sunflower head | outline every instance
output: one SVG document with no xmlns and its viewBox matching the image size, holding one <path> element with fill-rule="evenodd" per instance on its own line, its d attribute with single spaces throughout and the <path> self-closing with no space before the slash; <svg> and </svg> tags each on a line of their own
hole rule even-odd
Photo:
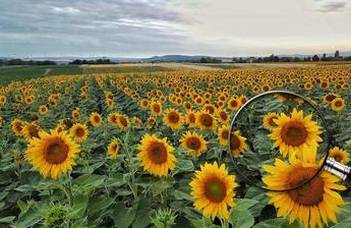
<svg viewBox="0 0 351 228">
<path fill-rule="evenodd" d="M 298 189 L 291 190 L 284 192 L 268 192 L 267 194 L 270 199 L 269 203 L 274 205 L 277 210 L 277 217 L 290 216 L 290 221 L 291 223 L 297 219 L 307 227 L 314 227 L 318 226 L 323 227 L 323 223 L 327 224 L 329 220 L 336 223 L 336 214 L 339 210 L 339 206 L 344 204 L 342 197 L 334 190 L 346 190 L 344 186 L 337 184 L 340 179 L 325 171 L 317 176 L 314 175 L 319 171 L 319 164 L 314 160 L 314 162 L 297 159 L 290 159 L 290 162 L 285 162 L 279 159 L 276 159 L 274 165 L 264 165 L 263 169 L 268 173 L 263 177 L 263 181 L 267 188 L 279 190 L 296 188 Z"/>
<path fill-rule="evenodd" d="M 129 118 L 125 115 L 121 115 L 121 114 L 117 116 L 117 121 L 118 127 L 122 129 L 122 130 L 126 130 L 130 127 L 130 123 Z"/>
<path fill-rule="evenodd" d="M 158 101 L 152 101 L 150 105 L 151 113 L 155 116 L 159 116 L 162 112 L 162 106 L 160 102 Z"/>
<path fill-rule="evenodd" d="M 343 98 L 339 97 L 337 98 L 335 98 L 331 103 L 332 110 L 337 112 L 341 112 L 345 107 L 345 102 Z"/>
<path fill-rule="evenodd" d="M 108 149 L 107 151 L 108 155 L 112 158 L 110 159 L 116 159 L 117 157 L 117 155 L 119 151 L 120 146 L 118 145 L 120 145 L 118 140 L 116 139 L 115 139 L 108 145 Z"/>
<path fill-rule="evenodd" d="M 348 152 L 338 147 L 335 147 L 329 150 L 329 156 L 333 158 L 338 162 L 343 163 L 341 164 L 346 164 L 348 163 L 350 159 L 349 160 L 349 156 Z"/>
<path fill-rule="evenodd" d="M 75 165 L 74 159 L 79 152 L 79 146 L 64 132 L 51 131 L 50 133 L 48 133 L 40 130 L 39 135 L 39 139 L 35 137 L 29 140 L 29 144 L 26 151 L 25 156 L 28 161 L 32 164 L 34 168 L 40 172 L 44 177 L 50 177 L 56 179 L 71 170 L 73 165 Z"/>
<path fill-rule="evenodd" d="M 42 105 L 40 106 L 38 111 L 40 115 L 44 115 L 47 114 L 48 110 L 47 106 L 46 105 Z"/>
<path fill-rule="evenodd" d="M 271 131 L 277 126 L 275 122 L 273 121 L 275 120 L 280 116 L 276 113 L 270 112 L 271 113 L 267 113 L 263 118 L 263 127 L 266 129 Z"/>
<path fill-rule="evenodd" d="M 13 132 L 14 132 L 16 136 L 22 136 L 22 130 L 24 126 L 24 124 L 21 120 L 17 119 L 14 119 L 11 123 L 11 127 Z"/>
<path fill-rule="evenodd" d="M 207 141 L 201 135 L 194 132 L 187 131 L 182 137 L 180 141 L 181 142 L 181 146 L 187 150 L 188 151 L 188 155 L 193 156 L 199 156 L 205 152 L 207 151 Z"/>
<path fill-rule="evenodd" d="M 169 127 L 173 130 L 180 129 L 183 123 L 183 118 L 181 113 L 177 110 L 171 108 L 166 110 L 165 111 L 163 115 L 163 121 L 165 125 Z"/>
<path fill-rule="evenodd" d="M 86 140 L 88 136 L 89 132 L 87 126 L 83 124 L 81 124 L 77 123 L 79 124 L 74 124 L 69 130 L 71 135 L 74 139 L 76 142 L 80 143 Z"/>
<path fill-rule="evenodd" d="M 323 141 L 320 137 L 321 132 L 320 127 L 317 122 L 312 120 L 312 114 L 304 117 L 303 111 L 298 111 L 294 109 L 290 116 L 285 115 L 284 113 L 280 114 L 278 118 L 273 121 L 277 125 L 269 136 L 274 143 L 274 147 L 279 147 L 280 152 L 283 156 L 292 155 L 301 156 L 304 151 L 308 151 L 311 156 L 311 158 L 315 158 L 315 154 L 316 154 L 319 143 Z"/>
<path fill-rule="evenodd" d="M 89 120 L 89 122 L 91 125 L 92 126 L 95 128 L 99 127 L 99 125 L 100 127 L 103 121 L 101 115 L 95 112 L 94 112 L 90 115 Z"/>
<path fill-rule="evenodd" d="M 211 130 L 215 129 L 216 127 L 216 120 L 213 115 L 212 115 L 205 111 L 201 111 L 196 113 L 196 121 L 195 119 L 196 126 L 200 128 L 200 129 Z"/>
<path fill-rule="evenodd" d="M 218 140 L 220 143 L 220 144 L 224 145 L 228 145 L 229 132 L 229 128 L 225 125 L 224 125 L 218 129 Z"/>
<path fill-rule="evenodd" d="M 240 107 L 241 105 L 241 101 L 237 98 L 236 97 L 234 98 L 229 99 L 228 104 L 228 108 L 233 111 L 237 111 Z"/>
<path fill-rule="evenodd" d="M 38 138 L 39 136 L 40 126 L 36 125 L 38 124 L 32 123 L 25 123 L 23 128 L 22 131 L 22 135 L 29 139 L 33 138 L 34 137 Z"/>
<path fill-rule="evenodd" d="M 201 166 L 199 171 L 196 171 L 195 175 L 190 183 L 191 190 L 191 194 L 194 200 L 194 207 L 202 213 L 206 217 L 214 219 L 216 217 L 227 219 L 229 216 L 229 208 L 234 206 L 234 198 L 235 194 L 234 190 L 237 186 L 235 180 L 235 176 L 229 174 L 224 164 L 223 163 L 220 167 L 216 162 L 212 164 L 206 163 Z"/>
<path fill-rule="evenodd" d="M 240 131 L 232 131 L 230 136 L 230 140 L 229 145 L 230 143 L 230 148 L 232 155 L 237 156 L 238 156 L 243 153 L 247 150 L 247 146 L 246 141 L 247 139 L 241 135 Z"/>
<path fill-rule="evenodd" d="M 169 171 L 174 169 L 176 162 L 176 158 L 173 153 L 175 149 L 170 145 L 169 145 L 166 138 L 160 139 L 156 135 L 152 135 L 146 134 L 142 139 L 138 147 L 139 152 L 138 157 L 141 162 L 141 164 L 144 168 L 144 170 L 155 176 L 167 176 Z"/>
</svg>

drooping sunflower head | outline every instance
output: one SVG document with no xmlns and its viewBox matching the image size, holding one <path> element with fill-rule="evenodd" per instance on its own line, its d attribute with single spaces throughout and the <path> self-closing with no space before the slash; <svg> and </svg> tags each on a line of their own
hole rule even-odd
<svg viewBox="0 0 351 228">
<path fill-rule="evenodd" d="M 38 138 L 39 136 L 39 131 L 41 130 L 40 126 L 36 125 L 38 124 L 32 123 L 25 123 L 23 128 L 22 131 L 22 135 L 29 139 L 33 138 L 34 137 Z"/>
<path fill-rule="evenodd" d="M 269 113 L 268 113 L 264 116 L 263 121 L 263 127 L 268 130 L 272 131 L 277 126 L 275 122 L 273 121 L 277 119 L 278 119 L 279 115 L 277 113 L 271 112 Z"/>
<path fill-rule="evenodd" d="M 203 136 L 195 132 L 193 132 L 187 131 L 182 137 L 180 141 L 181 142 L 181 146 L 187 150 L 188 151 L 188 155 L 193 156 L 199 156 L 205 152 L 207 151 L 207 142 L 203 137 Z"/>
<path fill-rule="evenodd" d="M 115 159 L 117 158 L 117 154 L 119 153 L 120 146 L 118 145 L 120 145 L 118 140 L 116 139 L 115 139 L 108 145 L 108 149 L 107 151 L 108 155 L 112 158 L 110 159 Z"/>
<path fill-rule="evenodd" d="M 216 128 L 216 120 L 213 115 L 209 114 L 210 113 L 203 111 L 201 111 L 196 113 L 196 118 L 195 122 L 197 127 L 201 129 L 210 130 L 212 130 Z"/>
<path fill-rule="evenodd" d="M 158 176 L 167 176 L 169 171 L 174 169 L 176 162 L 176 158 L 173 153 L 175 149 L 168 143 L 166 138 L 160 139 L 156 135 L 152 135 L 146 134 L 142 139 L 138 147 L 139 152 L 138 157 L 145 171 L 146 171 L 153 175 Z"/>
<path fill-rule="evenodd" d="M 326 94 L 324 97 L 323 95 L 323 100 L 324 102 L 329 104 L 330 103 L 336 98 L 339 97 L 335 94 L 333 93 L 330 93 Z"/>
<path fill-rule="evenodd" d="M 322 133 L 320 127 L 317 122 L 312 120 L 312 114 L 304 117 L 303 111 L 298 111 L 294 109 L 290 116 L 285 115 L 284 113 L 280 114 L 278 118 L 273 121 L 277 126 L 268 137 L 274 142 L 274 147 L 279 147 L 280 152 L 283 156 L 292 155 L 301 156 L 304 151 L 311 155 L 311 158 L 316 158 L 315 153 L 316 154 L 319 143 L 323 141 L 320 135 Z"/>
<path fill-rule="evenodd" d="M 232 131 L 230 137 L 230 148 L 232 155 L 237 156 L 238 156 L 243 153 L 247 150 L 247 146 L 246 141 L 247 139 L 243 136 L 241 135 L 240 131 Z"/>
<path fill-rule="evenodd" d="M 74 159 L 79 152 L 79 145 L 74 142 L 65 132 L 60 132 L 52 131 L 49 133 L 40 130 L 39 135 L 39 139 L 35 137 L 29 140 L 29 144 L 25 154 L 26 159 L 31 163 L 33 167 L 37 170 L 45 177 L 49 177 L 54 179 L 58 178 L 72 169 L 73 165 L 75 165 Z"/>
<path fill-rule="evenodd" d="M 329 150 L 329 156 L 333 158 L 338 162 L 345 164 L 347 164 L 348 163 L 350 159 L 349 158 L 349 154 L 344 150 L 338 147 L 335 147 Z"/>
<path fill-rule="evenodd" d="M 346 190 L 344 186 L 337 184 L 340 179 L 325 171 L 317 176 L 315 176 L 319 169 L 319 165 L 316 163 L 307 162 L 304 160 L 294 159 L 290 159 L 290 162 L 285 162 L 279 159 L 276 159 L 274 165 L 266 165 L 262 167 L 267 173 L 263 178 L 264 184 L 270 189 L 274 189 L 278 190 L 297 188 L 286 192 L 268 192 L 267 194 L 270 199 L 269 203 L 274 205 L 277 210 L 277 217 L 290 216 L 290 222 L 293 223 L 297 219 L 307 227 L 314 227 L 318 226 L 323 227 L 323 223 L 327 225 L 329 220 L 337 224 L 336 215 L 339 211 L 339 207 L 345 203 L 342 198 L 335 190 Z"/>
<path fill-rule="evenodd" d="M 332 110 L 337 112 L 341 112 L 345 107 L 345 102 L 343 98 L 339 97 L 337 98 L 335 98 L 331 103 Z"/>
<path fill-rule="evenodd" d="M 165 111 L 163 115 L 163 120 L 164 124 L 174 130 L 178 129 L 182 126 L 183 122 L 183 118 L 181 113 L 177 110 L 171 108 L 166 110 Z"/>
<path fill-rule="evenodd" d="M 83 124 L 81 124 L 77 123 L 79 124 L 74 124 L 69 130 L 71 135 L 76 142 L 80 143 L 86 140 L 88 136 L 89 132 L 87 126 Z"/>
<path fill-rule="evenodd" d="M 190 183 L 191 190 L 191 194 L 194 200 L 194 207 L 202 213 L 206 217 L 214 219 L 216 217 L 227 219 L 229 216 L 229 208 L 234 206 L 234 198 L 235 194 L 234 190 L 237 186 L 235 180 L 235 176 L 229 174 L 224 164 L 223 163 L 220 167 L 216 162 L 212 164 L 206 163 L 201 166 L 199 171 L 196 171 L 195 175 Z"/>
<path fill-rule="evenodd" d="M 13 132 L 14 132 L 16 136 L 22 136 L 22 130 L 24 126 L 24 124 L 21 120 L 17 119 L 14 119 L 11 123 L 11 127 Z"/>
<path fill-rule="evenodd" d="M 228 145 L 229 132 L 229 128 L 225 125 L 224 125 L 218 129 L 218 139 L 220 143 L 220 144 L 224 145 Z"/>
<path fill-rule="evenodd" d="M 92 113 L 91 114 L 89 118 L 89 122 L 91 125 L 92 126 L 95 128 L 99 127 L 99 125 L 100 127 L 103 121 L 101 115 L 96 112 L 94 112 Z"/>
</svg>

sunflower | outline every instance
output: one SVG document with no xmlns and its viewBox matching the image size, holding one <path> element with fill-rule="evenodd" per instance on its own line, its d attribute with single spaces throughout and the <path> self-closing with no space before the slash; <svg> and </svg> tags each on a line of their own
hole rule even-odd
<svg viewBox="0 0 351 228">
<path fill-rule="evenodd" d="M 163 115 L 163 121 L 165 125 L 169 127 L 173 130 L 179 129 L 182 126 L 183 122 L 183 118 L 180 112 L 176 110 L 171 108 L 166 110 L 165 111 Z"/>
<path fill-rule="evenodd" d="M 215 162 L 212 164 L 206 163 L 200 167 L 200 170 L 196 172 L 190 183 L 191 190 L 191 194 L 194 200 L 194 207 L 202 213 L 204 217 L 215 219 L 213 218 L 218 217 L 224 219 L 228 219 L 229 215 L 229 208 L 234 206 L 234 198 L 235 194 L 234 189 L 238 186 L 235 181 L 235 176 L 229 175 L 227 170 L 224 164 L 220 166 Z"/>
<path fill-rule="evenodd" d="M 196 125 L 196 113 L 192 111 L 189 110 L 186 115 L 185 121 L 187 125 L 188 123 L 189 127 L 195 127 Z"/>
<path fill-rule="evenodd" d="M 156 119 L 152 116 L 150 116 L 149 118 L 148 116 L 147 123 L 148 128 L 152 128 L 155 124 L 156 123 Z"/>
<path fill-rule="evenodd" d="M 43 131 L 39 131 L 39 138 L 33 138 L 29 140 L 29 144 L 25 154 L 26 159 L 32 164 L 34 168 L 40 172 L 44 177 L 50 177 L 56 179 L 71 170 L 73 165 L 75 165 L 74 159 L 79 152 L 79 147 L 66 133 L 62 132 L 51 131 L 50 133 Z"/>
<path fill-rule="evenodd" d="M 332 93 L 330 93 L 326 94 L 324 97 L 323 95 L 323 99 L 324 103 L 328 103 L 327 104 L 331 103 L 334 99 L 338 97 L 337 95 Z"/>
<path fill-rule="evenodd" d="M 22 133 L 22 135 L 29 139 L 30 139 L 34 137 L 38 138 L 39 137 L 39 133 L 41 129 L 37 124 L 31 123 L 25 123 L 21 133 Z"/>
<path fill-rule="evenodd" d="M 319 135 L 321 134 L 320 126 L 316 122 L 312 120 L 312 114 L 304 117 L 303 111 L 298 111 L 294 109 L 290 117 L 282 113 L 274 122 L 277 126 L 268 137 L 274 141 L 274 147 L 279 147 L 280 152 L 284 156 L 291 155 L 295 155 L 300 156 L 303 151 L 308 151 L 311 156 L 315 157 L 314 155 L 317 151 L 318 144 L 323 141 Z"/>
<path fill-rule="evenodd" d="M 4 118 L 0 116 L 0 128 L 3 127 L 4 123 Z"/>
<path fill-rule="evenodd" d="M 108 152 L 108 154 L 113 160 L 116 159 L 117 155 L 119 151 L 119 143 L 117 139 L 114 139 L 108 146 L 107 154 Z"/>
<path fill-rule="evenodd" d="M 80 118 L 80 113 L 79 109 L 76 109 L 72 111 L 72 118 L 76 120 Z"/>
<path fill-rule="evenodd" d="M 216 114 L 219 119 L 222 123 L 227 123 L 229 120 L 229 116 L 227 112 L 225 110 L 221 109 L 217 109 Z"/>
<path fill-rule="evenodd" d="M 335 147 L 329 150 L 329 156 L 333 158 L 338 162 L 342 163 L 343 164 L 347 164 L 349 161 L 349 154 L 344 150 L 338 147 Z"/>
<path fill-rule="evenodd" d="M 2 95 L 0 95 L 0 105 L 4 105 L 6 102 L 6 96 Z"/>
<path fill-rule="evenodd" d="M 47 106 L 46 105 L 42 105 L 40 106 L 38 111 L 40 115 L 44 115 L 47 114 L 48 110 Z"/>
<path fill-rule="evenodd" d="M 207 141 L 201 135 L 194 132 L 187 131 L 182 137 L 180 141 L 182 147 L 188 150 L 188 155 L 193 156 L 199 156 L 205 152 L 207 151 Z"/>
<path fill-rule="evenodd" d="M 112 113 L 108 115 L 108 121 L 112 126 L 116 127 L 120 126 L 118 124 L 118 116 L 121 114 L 117 113 Z"/>
<path fill-rule="evenodd" d="M 327 224 L 329 220 L 337 224 L 336 214 L 339 210 L 340 205 L 344 204 L 342 197 L 334 190 L 346 190 L 344 186 L 337 184 L 340 179 L 325 171 L 314 178 L 319 169 L 319 165 L 315 161 L 312 163 L 304 159 L 297 159 L 292 156 L 289 158 L 290 162 L 285 162 L 279 159 L 276 159 L 274 165 L 266 165 L 262 167 L 267 173 L 263 178 L 264 184 L 270 189 L 275 189 L 279 190 L 286 189 L 290 189 L 299 186 L 308 180 L 314 177 L 310 182 L 299 188 L 285 192 L 268 192 L 267 194 L 270 199 L 269 203 L 274 205 L 277 210 L 277 217 L 290 216 L 290 223 L 294 222 L 297 218 L 306 227 L 314 227 L 318 226 L 323 227 L 322 223 Z"/>
<path fill-rule="evenodd" d="M 197 127 L 202 128 L 200 129 L 212 130 L 216 128 L 216 120 L 212 115 L 205 111 L 201 111 L 196 113 L 196 118 L 195 122 Z"/>
<path fill-rule="evenodd" d="M 169 145 L 166 138 L 160 139 L 156 135 L 152 135 L 146 134 L 142 139 L 138 147 L 139 152 L 138 157 L 141 162 L 144 169 L 151 174 L 157 176 L 167 176 L 169 170 L 174 170 L 176 162 L 176 158 L 173 153 L 175 149 L 170 145 Z"/>
<path fill-rule="evenodd" d="M 121 115 L 117 115 L 117 119 L 118 127 L 124 130 L 126 130 L 130 127 L 130 123 L 129 118 L 125 115 L 119 114 Z"/>
<path fill-rule="evenodd" d="M 96 112 L 95 112 L 91 113 L 91 114 L 89 118 L 89 123 L 95 128 L 99 127 L 100 125 L 101 127 L 102 121 L 103 123 L 101 115 Z"/>
<path fill-rule="evenodd" d="M 74 124 L 70 129 L 70 133 L 72 137 L 73 137 L 76 142 L 80 143 L 86 140 L 89 134 L 88 129 L 86 125 L 81 124 L 77 123 L 79 124 Z"/>
<path fill-rule="evenodd" d="M 240 134 L 240 131 L 234 131 L 236 132 L 231 132 L 230 141 L 230 148 L 231 152 L 234 156 L 238 156 L 243 153 L 247 150 L 247 146 L 246 141 L 247 139 Z"/>
<path fill-rule="evenodd" d="M 337 98 L 336 98 L 331 102 L 331 106 L 333 111 L 339 112 L 343 110 L 345 106 L 345 102 L 343 98 L 339 97 Z"/>
<path fill-rule="evenodd" d="M 160 102 L 156 101 L 152 101 L 150 105 L 151 113 L 155 116 L 159 116 L 161 114 L 162 110 L 162 106 Z"/>
<path fill-rule="evenodd" d="M 235 98 L 237 97 L 229 99 L 228 104 L 229 109 L 233 111 L 237 111 L 241 106 L 241 100 L 240 102 L 239 98 Z"/>
<path fill-rule="evenodd" d="M 272 131 L 277 126 L 274 121 L 274 120 L 278 119 L 279 115 L 277 113 L 273 112 L 270 112 L 266 114 L 263 118 L 263 127 L 268 130 Z"/>
<path fill-rule="evenodd" d="M 24 126 L 24 124 L 21 120 L 17 119 L 14 119 L 11 123 L 11 127 L 13 132 L 14 132 L 16 136 L 22 136 L 22 130 Z"/>
<path fill-rule="evenodd" d="M 224 125 L 218 129 L 218 139 L 220 144 L 224 145 L 228 145 L 229 129 L 226 125 Z"/>
</svg>

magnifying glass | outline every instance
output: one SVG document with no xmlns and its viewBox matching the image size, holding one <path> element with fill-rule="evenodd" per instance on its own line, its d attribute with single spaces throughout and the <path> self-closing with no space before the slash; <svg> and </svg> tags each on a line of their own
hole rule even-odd
<svg viewBox="0 0 351 228">
<path fill-rule="evenodd" d="M 333 144 L 331 134 L 328 130 L 327 122 L 312 100 L 304 97 L 293 92 L 281 90 L 270 91 L 257 95 L 246 102 L 236 113 L 232 121 L 229 132 L 230 156 L 236 172 L 247 184 L 269 191 L 274 191 L 278 192 L 295 190 L 309 183 L 324 170 L 328 171 L 344 180 L 351 177 L 351 168 L 338 162 L 329 156 L 329 151 Z M 265 178 L 274 166 L 288 164 L 296 163 L 299 161 L 303 162 L 308 170 L 308 174 L 301 177 L 297 175 L 290 175 L 299 180 L 292 180 L 295 184 L 280 184 L 280 180 L 272 180 L 273 184 L 266 185 Z"/>
</svg>

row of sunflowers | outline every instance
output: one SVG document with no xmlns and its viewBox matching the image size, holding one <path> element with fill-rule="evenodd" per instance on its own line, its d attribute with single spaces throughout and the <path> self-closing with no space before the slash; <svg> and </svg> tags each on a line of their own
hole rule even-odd
<svg viewBox="0 0 351 228">
<path fill-rule="evenodd" d="M 330 155 L 341 163 L 348 164 L 351 145 L 350 79 L 351 75 L 351 65 L 320 65 L 312 67 L 271 68 L 267 67 L 216 71 L 179 71 L 152 73 L 122 74 L 105 74 L 47 77 L 9 84 L 0 88 L 0 223 L 18 227 L 218 227 L 314 227 L 320 226 L 351 227 L 351 206 L 348 185 L 325 171 L 305 188 L 282 193 L 268 192 L 256 187 L 247 185 L 235 172 L 229 156 L 239 157 L 248 152 L 247 138 L 238 131 L 230 133 L 230 123 L 233 116 L 245 102 L 256 94 L 274 89 L 287 89 L 302 94 L 321 109 L 335 139 L 336 147 L 331 148 Z M 285 154 L 306 142 L 302 139 L 295 141 L 281 130 L 289 121 L 298 119 L 310 127 L 308 143 L 321 141 L 319 129 L 305 117 L 302 110 L 287 114 L 269 113 L 262 118 L 262 127 L 271 132 L 269 140 Z M 263 180 L 266 185 L 296 184 L 311 174 L 311 167 L 302 161 L 293 160 L 289 164 L 277 161 L 274 165 L 265 167 L 267 174 Z M 260 147 L 266 145 L 265 140 L 255 141 Z M 285 102 L 290 97 L 280 97 L 278 102 Z"/>
</svg>

